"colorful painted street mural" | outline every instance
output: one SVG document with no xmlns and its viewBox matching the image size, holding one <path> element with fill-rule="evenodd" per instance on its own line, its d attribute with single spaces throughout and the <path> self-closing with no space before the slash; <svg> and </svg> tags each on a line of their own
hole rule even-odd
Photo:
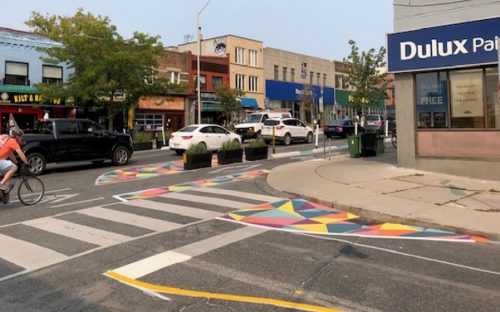
<svg viewBox="0 0 500 312">
<path fill-rule="evenodd" d="M 137 166 L 133 166 L 108 172 L 103 174 L 96 179 L 95 185 L 108 185 L 118 183 L 128 182 L 156 177 L 164 175 L 169 175 L 181 173 L 185 171 L 183 162 L 180 160 L 178 161 L 144 165 Z M 217 157 L 212 158 L 212 167 L 219 167 Z"/>
<path fill-rule="evenodd" d="M 433 229 L 428 229 L 417 226 L 411 226 L 389 223 L 374 225 L 363 225 L 349 221 L 358 218 L 358 216 L 350 213 L 336 211 L 320 204 L 300 199 L 292 199 L 259 205 L 248 209 L 239 210 L 228 214 L 220 219 L 241 223 L 241 224 L 262 226 L 286 231 L 333 235 L 339 235 L 369 237 L 387 237 L 394 238 L 454 241 L 483 242 L 490 242 L 487 239 L 476 236 L 459 234 L 452 232 Z"/>
<path fill-rule="evenodd" d="M 120 200 L 125 201 L 137 199 L 145 199 L 157 196 L 171 192 L 177 192 L 184 191 L 200 187 L 208 187 L 217 186 L 223 184 L 248 180 L 267 175 L 271 171 L 263 169 L 259 170 L 237 173 L 225 176 L 190 182 L 174 185 L 150 189 L 134 192 L 115 195 L 114 197 Z"/>
</svg>

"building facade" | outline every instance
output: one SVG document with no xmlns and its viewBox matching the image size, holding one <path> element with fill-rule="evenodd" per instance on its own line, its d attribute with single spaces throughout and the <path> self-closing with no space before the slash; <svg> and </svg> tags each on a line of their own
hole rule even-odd
<svg viewBox="0 0 500 312">
<path fill-rule="evenodd" d="M 201 56 L 229 57 L 229 83 L 231 88 L 243 90 L 246 93 L 241 102 L 243 107 L 252 108 L 264 108 L 264 95 L 265 89 L 263 43 L 260 41 L 232 35 L 228 35 L 219 37 L 201 40 Z M 179 52 L 191 51 L 195 56 L 198 50 L 196 41 L 191 43 L 182 44 L 177 47 Z"/>
<path fill-rule="evenodd" d="M 315 118 L 329 121 L 333 116 L 334 95 L 335 69 L 334 62 L 316 57 L 304 55 L 292 52 L 266 47 L 264 50 L 264 74 L 266 82 L 266 107 L 272 109 L 285 109 L 292 113 L 292 116 L 299 118 L 306 122 L 311 123 Z"/>
<path fill-rule="evenodd" d="M 398 162 L 401 166 L 488 179 L 500 179 L 500 105 L 499 101 L 498 40 L 500 33 L 500 3 L 486 0 L 456 1 L 438 6 L 428 5 L 427 1 L 416 0 L 411 2 L 400 0 L 395 0 L 394 5 L 394 25 L 395 33 L 388 35 L 388 63 L 389 71 L 395 74 L 395 90 L 397 94 L 398 154 Z"/>
<path fill-rule="evenodd" d="M 9 114 L 13 114 L 19 126 L 24 129 L 32 128 L 37 120 L 41 120 L 46 113 L 51 117 L 66 117 L 75 115 L 74 107 L 65 105 L 64 100 L 59 98 L 49 99 L 42 99 L 35 84 L 48 83 L 61 83 L 68 80 L 72 72 L 65 64 L 50 64 L 42 59 L 47 56 L 37 48 L 49 48 L 59 44 L 43 36 L 27 32 L 4 28 L 0 28 L 0 128 L 4 133 Z"/>
</svg>

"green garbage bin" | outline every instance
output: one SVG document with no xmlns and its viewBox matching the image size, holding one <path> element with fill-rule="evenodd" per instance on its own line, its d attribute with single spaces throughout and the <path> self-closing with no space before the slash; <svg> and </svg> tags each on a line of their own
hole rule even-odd
<svg viewBox="0 0 500 312">
<path fill-rule="evenodd" d="M 360 152 L 360 138 L 358 135 L 348 136 L 348 146 L 350 154 L 350 155 L 352 158 L 356 158 L 360 157 L 361 153 Z"/>
</svg>

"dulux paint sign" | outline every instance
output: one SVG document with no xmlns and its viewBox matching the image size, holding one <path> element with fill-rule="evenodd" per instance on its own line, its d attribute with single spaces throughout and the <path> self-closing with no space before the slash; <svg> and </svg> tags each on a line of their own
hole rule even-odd
<svg viewBox="0 0 500 312">
<path fill-rule="evenodd" d="M 391 34 L 387 35 L 388 57 L 388 66 L 390 72 L 414 71 L 483 64 L 497 64 L 498 39 L 500 35 L 500 17 L 489 19 L 462 23 Z"/>
</svg>

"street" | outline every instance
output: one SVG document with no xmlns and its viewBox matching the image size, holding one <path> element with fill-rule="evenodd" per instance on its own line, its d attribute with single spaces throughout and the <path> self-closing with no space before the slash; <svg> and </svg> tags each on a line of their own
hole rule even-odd
<svg viewBox="0 0 500 312">
<path fill-rule="evenodd" d="M 323 154 L 287 157 L 187 171 L 177 168 L 181 157 L 170 151 L 135 152 L 128 167 L 96 166 L 87 164 L 51 166 L 42 177 L 47 192 L 43 202 L 33 207 L 25 207 L 15 201 L 0 208 L 0 311 L 285 311 L 292 310 L 315 311 L 497 311 L 500 297 L 500 245 L 496 242 L 481 244 L 451 241 L 410 240 L 393 237 L 371 237 L 322 235 L 315 231 L 295 231 L 282 227 L 291 215 L 298 217 L 300 204 L 322 211 L 322 207 L 271 188 L 266 181 L 267 173 L 280 165 L 323 157 Z M 288 147 L 277 145 L 276 153 L 311 150 L 315 144 L 294 144 Z M 334 145 L 346 145 L 346 140 L 331 140 Z M 330 212 L 321 218 L 340 217 Z M 245 215 L 255 222 L 245 221 Z M 251 214 L 259 209 L 263 213 Z M 280 212 L 271 209 L 281 207 Z"/>
</svg>

